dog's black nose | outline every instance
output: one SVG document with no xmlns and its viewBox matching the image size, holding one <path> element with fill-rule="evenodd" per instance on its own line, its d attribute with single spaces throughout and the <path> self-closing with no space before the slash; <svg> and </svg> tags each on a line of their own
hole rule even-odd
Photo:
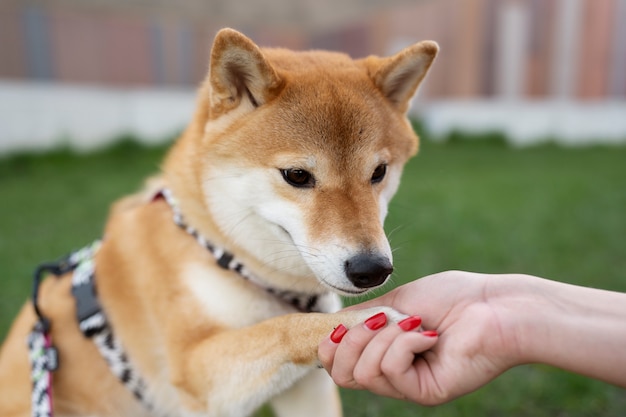
<svg viewBox="0 0 626 417">
<path fill-rule="evenodd" d="M 393 267 L 387 257 L 380 255 L 373 255 L 365 253 L 354 256 L 345 262 L 345 271 L 348 278 L 357 288 L 369 288 L 381 285 L 393 271 Z"/>
</svg>

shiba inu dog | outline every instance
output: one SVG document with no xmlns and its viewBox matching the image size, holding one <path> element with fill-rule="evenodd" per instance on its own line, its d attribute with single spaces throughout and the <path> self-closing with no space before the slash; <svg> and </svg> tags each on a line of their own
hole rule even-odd
<svg viewBox="0 0 626 417">
<path fill-rule="evenodd" d="M 386 58 L 372 56 L 355 61 L 344 54 L 320 51 L 296 52 L 280 49 L 262 49 L 236 30 L 224 29 L 214 39 L 208 75 L 200 90 L 194 118 L 164 160 L 162 171 L 141 192 L 118 201 L 113 207 L 101 241 L 48 269 L 58 276 L 46 278 L 36 290 L 35 302 L 25 304 L 0 351 L 0 416 L 30 416 L 31 409 L 44 416 L 52 406 L 56 416 L 247 416 L 268 401 L 277 416 L 341 416 L 337 390 L 323 370 L 317 369 L 317 345 L 337 324 L 354 325 L 383 310 L 393 321 L 405 316 L 390 309 L 340 311 L 339 295 L 359 295 L 385 283 L 392 270 L 391 250 L 382 227 L 388 203 L 397 189 L 404 163 L 417 152 L 417 138 L 405 116 L 411 99 L 438 53 L 437 44 L 425 40 Z M 56 368 L 47 379 L 32 371 L 30 361 L 37 370 Z M 58 368 L 50 364 L 47 353 L 58 352 Z M 42 406 L 43 397 L 49 397 L 52 405 Z"/>
</svg>

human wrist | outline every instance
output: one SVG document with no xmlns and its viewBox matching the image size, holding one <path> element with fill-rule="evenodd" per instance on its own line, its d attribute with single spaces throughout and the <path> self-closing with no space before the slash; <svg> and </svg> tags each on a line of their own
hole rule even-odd
<svg viewBox="0 0 626 417">
<path fill-rule="evenodd" d="M 506 366 L 511 367 L 527 363 L 537 362 L 537 333 L 550 332 L 550 324 L 545 320 L 545 316 L 550 315 L 549 310 L 553 307 L 546 294 L 549 294 L 549 281 L 534 276 L 519 274 L 504 274 L 500 275 L 489 275 L 486 293 L 488 303 L 493 306 L 499 321 L 500 343 L 495 354 L 504 362 Z"/>
<path fill-rule="evenodd" d="M 626 319 L 626 295 L 619 293 L 577 286 L 535 277 L 526 276 L 524 280 L 527 287 L 522 291 L 531 302 L 525 309 L 521 308 L 516 328 L 519 363 L 542 363 L 619 385 L 625 387 L 626 381 L 622 371 L 626 366 L 626 357 L 623 353 L 623 348 L 626 344 L 626 334 L 623 330 Z"/>
</svg>

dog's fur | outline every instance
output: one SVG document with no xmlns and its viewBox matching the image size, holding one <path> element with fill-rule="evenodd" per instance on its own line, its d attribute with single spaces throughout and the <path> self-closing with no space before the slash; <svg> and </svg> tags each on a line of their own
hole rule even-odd
<svg viewBox="0 0 626 417">
<path fill-rule="evenodd" d="M 191 123 L 167 156 L 161 173 L 145 190 L 118 202 L 111 211 L 95 266 L 98 296 L 116 335 L 122 342 L 132 362 L 146 380 L 159 410 L 178 416 L 246 416 L 268 400 L 278 416 L 337 416 L 342 413 L 336 390 L 325 372 L 316 368 L 318 343 L 340 322 L 349 327 L 382 310 L 336 312 L 340 307 L 338 295 L 360 294 L 383 283 L 390 272 L 391 253 L 382 225 L 389 201 L 396 190 L 404 163 L 417 151 L 417 138 L 405 116 L 409 103 L 438 51 L 433 41 L 416 44 L 389 58 L 370 57 L 356 61 L 343 54 L 318 51 L 306 52 L 259 48 L 250 40 L 234 30 L 224 29 L 215 37 L 208 76 L 200 91 L 197 110 Z M 113 375 L 94 345 L 78 331 L 70 276 L 45 280 L 40 291 L 41 310 L 52 321 L 52 338 L 60 353 L 60 367 L 53 375 L 55 416 L 146 416 L 150 415 Z M 269 286 L 314 294 L 333 291 L 325 300 L 326 313 L 304 314 L 231 271 L 221 269 L 203 247 L 173 223 L 171 208 L 162 200 L 151 200 L 156 188 L 171 188 L 187 222 L 216 244 L 229 250 Z M 36 319 L 31 302 L 26 304 L 17 318 L 0 352 L 0 415 L 27 417 L 30 412 L 29 366 L 25 340 Z M 402 316 L 387 308 L 390 318 Z"/>
</svg>

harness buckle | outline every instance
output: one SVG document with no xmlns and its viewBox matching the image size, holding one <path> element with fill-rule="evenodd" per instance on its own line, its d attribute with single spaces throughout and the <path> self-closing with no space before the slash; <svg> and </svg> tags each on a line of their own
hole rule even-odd
<svg viewBox="0 0 626 417">
<path fill-rule="evenodd" d="M 101 308 L 96 296 L 96 290 L 92 280 L 89 280 L 78 285 L 73 285 L 71 290 L 76 302 L 76 315 L 79 323 L 81 323 L 93 316 L 101 312 Z"/>
</svg>

